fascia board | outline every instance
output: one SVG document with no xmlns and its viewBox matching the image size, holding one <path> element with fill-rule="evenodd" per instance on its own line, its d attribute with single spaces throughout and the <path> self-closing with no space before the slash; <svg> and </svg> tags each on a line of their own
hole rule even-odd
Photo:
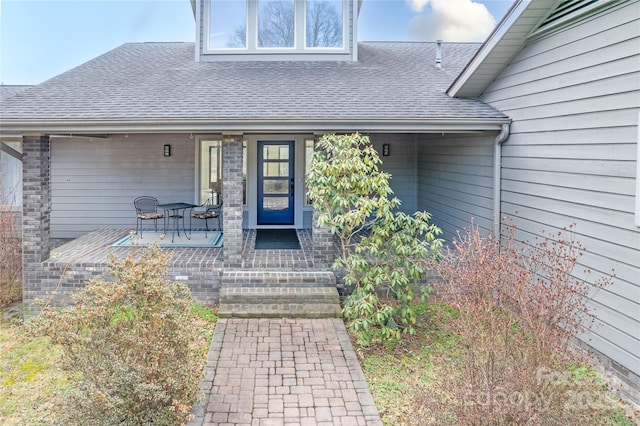
<svg viewBox="0 0 640 426">
<path fill-rule="evenodd" d="M 4 121 L 0 123 L 0 134 L 8 133 L 13 134 L 77 134 L 142 133 L 204 133 L 228 131 L 249 132 L 313 132 L 322 131 L 349 132 L 354 131 L 418 133 L 463 132 L 488 131 L 499 131 L 502 125 L 510 123 L 510 118 L 446 119 L 356 120 L 311 121 L 307 120 L 267 121 L 228 120 L 222 121 L 200 120 L 175 121 L 165 120 L 151 120 L 142 122 L 104 121 L 84 121 L 80 122 L 60 121 Z"/>
<path fill-rule="evenodd" d="M 487 59 L 494 49 L 504 37 L 512 26 L 529 6 L 532 0 L 518 0 L 507 13 L 474 56 L 462 71 L 456 78 L 447 90 L 447 94 L 452 97 L 456 97 L 467 82 L 474 74 L 480 65 Z M 524 45 L 525 40 L 521 41 Z"/>
</svg>

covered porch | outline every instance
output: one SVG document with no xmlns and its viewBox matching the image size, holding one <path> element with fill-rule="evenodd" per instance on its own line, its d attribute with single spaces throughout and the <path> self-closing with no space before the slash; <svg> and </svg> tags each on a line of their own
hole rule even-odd
<svg viewBox="0 0 640 426">
<path fill-rule="evenodd" d="M 181 133 L 129 134 L 108 134 L 102 138 L 45 135 L 23 137 L 24 163 L 23 175 L 24 299 L 28 304 L 37 298 L 62 297 L 91 278 L 105 273 L 109 251 L 125 256 L 129 248 L 110 246 L 133 229 L 136 217 L 132 202 L 136 195 L 156 195 L 161 203 L 180 201 L 197 203 L 214 190 L 223 197 L 222 224 L 224 242 L 222 248 L 198 248 L 170 249 L 174 255 L 169 266 L 170 279 L 185 282 L 198 300 L 218 302 L 223 274 L 237 271 L 264 272 L 329 271 L 337 249 L 331 234 L 317 224 L 317 217 L 306 198 L 305 175 L 309 155 L 319 134 L 224 134 L 199 136 Z M 382 154 L 383 170 L 391 174 L 394 193 L 402 202 L 401 209 L 409 214 L 423 209 L 433 214 L 433 222 L 442 228 L 447 240 L 472 219 L 487 231 L 494 225 L 496 202 L 495 148 L 501 139 L 500 127 L 493 123 L 465 128 L 436 126 L 440 131 L 377 133 L 369 135 L 374 147 Z M 257 192 L 266 187 L 268 163 L 278 172 L 270 183 L 278 196 L 282 181 L 291 188 L 281 200 L 288 200 L 292 215 L 284 224 L 261 222 L 259 209 L 273 200 Z M 300 250 L 255 250 L 255 234 L 260 229 L 295 230 L 301 243 Z M 259 157 L 274 147 L 278 148 L 276 159 Z M 164 146 L 170 144 L 170 157 L 163 156 Z M 282 156 L 283 142 L 287 143 L 287 156 Z"/>
</svg>

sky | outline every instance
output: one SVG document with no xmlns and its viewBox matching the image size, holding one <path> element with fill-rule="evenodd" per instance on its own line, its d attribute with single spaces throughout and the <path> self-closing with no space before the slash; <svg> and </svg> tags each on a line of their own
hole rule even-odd
<svg viewBox="0 0 640 426">
<path fill-rule="evenodd" d="M 160 42 L 195 41 L 195 24 L 189 0 L 0 0 L 0 83 L 5 84 L 38 84 L 128 42 Z M 364 0 L 358 21 L 358 40 L 363 41 L 433 41 L 440 39 L 447 41 L 483 41 L 512 4 L 514 0 Z"/>
</svg>

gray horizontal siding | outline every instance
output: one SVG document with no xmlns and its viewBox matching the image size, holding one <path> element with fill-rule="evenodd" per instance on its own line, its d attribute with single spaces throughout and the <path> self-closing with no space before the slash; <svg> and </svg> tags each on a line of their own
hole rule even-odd
<svg viewBox="0 0 640 426">
<path fill-rule="evenodd" d="M 391 187 L 394 192 L 394 196 L 401 200 L 400 210 L 411 215 L 417 210 L 416 189 L 417 180 L 416 167 L 416 154 L 415 135 L 410 135 L 377 134 L 370 136 L 370 140 L 375 148 L 378 152 L 383 163 L 380 170 L 391 174 L 392 178 L 390 182 Z M 390 148 L 390 155 L 386 157 L 382 156 L 382 152 L 383 144 L 389 144 Z"/>
<path fill-rule="evenodd" d="M 107 139 L 94 139 L 91 143 L 86 139 L 53 139 L 51 153 L 51 181 L 52 195 L 51 238 L 73 238 L 99 228 L 120 227 L 135 227 L 135 211 L 133 205 L 134 198 L 143 194 L 157 197 L 160 203 L 175 201 L 194 202 L 194 179 L 195 141 L 184 135 L 131 135 L 127 138 L 114 136 Z M 163 144 L 171 144 L 171 157 L 163 157 Z"/>
<path fill-rule="evenodd" d="M 531 43 L 510 63 L 483 94 L 482 98 L 514 119 L 510 137 L 503 148 L 501 214 L 511 216 L 519 229 L 519 238 L 530 240 L 541 236 L 541 230 L 553 232 L 574 223 L 576 227 L 576 239 L 584 245 L 585 252 L 574 272 L 576 276 L 591 282 L 604 275 L 615 273 L 614 285 L 597 293 L 591 302 L 598 317 L 597 325 L 588 338 L 592 346 L 636 374 L 640 374 L 640 230 L 634 223 L 638 121 L 640 106 L 640 27 L 637 2 L 628 2 L 608 10 L 582 23 Z M 583 270 L 593 271 L 589 276 Z"/>
<path fill-rule="evenodd" d="M 494 135 L 448 135 L 444 136 L 422 135 L 418 137 L 418 209 L 430 212 L 433 216 L 432 221 L 443 230 L 443 238 L 450 242 L 456 237 L 458 230 L 468 227 L 472 221 L 486 233 L 492 229 L 493 219 L 493 145 Z"/>
</svg>

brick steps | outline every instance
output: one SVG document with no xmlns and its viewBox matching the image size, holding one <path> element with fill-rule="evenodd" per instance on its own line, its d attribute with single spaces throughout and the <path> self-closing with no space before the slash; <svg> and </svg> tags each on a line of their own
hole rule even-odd
<svg viewBox="0 0 640 426">
<path fill-rule="evenodd" d="M 336 278 L 333 272 L 329 271 L 298 271 L 254 270 L 230 270 L 224 272 L 221 278 L 221 287 L 228 287 L 234 286 L 243 287 L 336 287 Z"/>
<path fill-rule="evenodd" d="M 329 271 L 244 271 L 227 271 L 223 273 L 220 295 L 220 305 L 218 313 L 220 318 L 334 318 L 341 316 L 341 310 L 335 275 Z"/>
</svg>

